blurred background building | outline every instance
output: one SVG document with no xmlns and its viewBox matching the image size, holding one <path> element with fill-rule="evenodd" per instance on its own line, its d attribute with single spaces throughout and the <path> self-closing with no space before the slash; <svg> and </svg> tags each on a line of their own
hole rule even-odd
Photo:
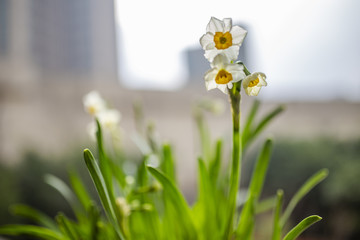
<svg viewBox="0 0 360 240">
<path fill-rule="evenodd" d="M 77 151 L 81 160 L 81 150 L 91 144 L 85 128 L 91 120 L 83 110 L 82 97 L 91 90 L 96 89 L 112 104 L 121 111 L 125 146 L 133 151 L 137 151 L 131 139 L 134 130 L 132 103 L 141 100 L 146 116 L 154 122 L 163 140 L 167 140 L 174 144 L 178 160 L 180 182 L 188 198 L 193 200 L 195 191 L 196 159 L 199 149 L 195 125 L 191 114 L 195 103 L 200 99 L 207 98 L 227 102 L 226 96 L 218 91 L 206 92 L 202 77 L 209 67 L 198 42 L 211 15 L 246 17 L 233 20 L 248 29 L 248 35 L 241 49 L 240 55 L 251 71 L 264 71 L 268 76 L 269 86 L 261 91 L 259 98 L 264 101 L 260 112 L 264 114 L 279 103 L 285 103 L 288 109 L 271 124 L 268 131 L 281 139 L 289 154 L 297 149 L 297 145 L 289 145 L 288 139 L 302 142 L 306 150 L 298 150 L 303 153 L 315 151 L 308 159 L 325 158 L 320 153 L 331 152 L 328 147 L 345 151 L 341 146 L 353 146 L 347 160 L 352 163 L 360 161 L 357 146 L 360 133 L 360 81 L 358 73 L 360 66 L 359 43 L 360 33 L 358 8 L 359 4 L 355 1 L 295 1 L 291 4 L 286 1 L 277 0 L 272 4 L 261 1 L 233 3 L 226 2 L 220 7 L 212 1 L 203 2 L 199 8 L 183 9 L 194 1 L 170 3 L 159 0 L 141 2 L 102 0 L 0 0 L 0 163 L 10 165 L 20 164 L 30 150 L 48 159 L 61 158 L 66 151 Z M 226 106 L 223 115 L 208 118 L 213 138 L 228 136 L 231 128 L 229 110 Z M 354 239 L 350 235 L 360 221 L 358 216 L 346 211 L 342 219 L 355 218 L 346 233 L 340 231 L 335 239 Z M 336 202 L 343 202 L 344 188 L 340 186 L 331 197 Z M 247 112 L 253 99 L 243 96 L 243 113 Z M 349 177 L 346 191 L 357 189 L 352 184 L 353 177 Z M 171 14 L 186 11 L 185 16 L 176 20 Z M 339 155 L 330 167 L 339 168 L 334 162 L 344 165 Z M 279 162 L 271 177 L 281 176 L 276 170 L 284 166 Z M 312 144 L 321 137 L 337 142 L 323 142 Z M 350 175 L 348 170 L 343 170 L 343 175 L 339 174 L 337 180 Z M 357 209 L 360 196 L 350 201 Z M 313 168 L 328 167 L 325 161 Z M 184 39 L 177 39 L 179 35 L 187 35 Z M 145 77 L 151 73 L 160 73 L 153 76 Z M 235 7 L 223 10 L 226 5 Z M 316 161 L 308 160 L 308 166 Z M 169 9 L 160 14 L 161 9 Z M 181 67 L 171 64 L 180 63 Z M 204 10 L 205 4 L 210 9 Z"/>
</svg>

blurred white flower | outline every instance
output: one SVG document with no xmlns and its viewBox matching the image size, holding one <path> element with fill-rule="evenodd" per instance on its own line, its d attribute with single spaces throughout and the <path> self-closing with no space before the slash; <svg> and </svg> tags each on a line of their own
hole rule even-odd
<svg viewBox="0 0 360 240">
<path fill-rule="evenodd" d="M 83 97 L 83 102 L 85 110 L 85 111 L 89 113 L 90 115 L 95 116 L 106 108 L 106 103 L 104 100 L 97 91 L 91 91 Z"/>
<path fill-rule="evenodd" d="M 116 200 L 116 204 L 120 213 L 122 217 L 128 217 L 131 213 L 131 207 L 128 203 L 126 199 L 123 197 L 118 197 Z"/>
<path fill-rule="evenodd" d="M 103 129 L 113 130 L 118 128 L 118 125 L 120 121 L 121 117 L 121 116 L 120 112 L 115 109 L 107 109 L 98 113 L 97 116 L 98 120 L 100 124 Z"/>
<path fill-rule="evenodd" d="M 90 137 L 92 141 L 96 141 L 96 135 L 97 127 L 95 121 L 90 122 L 87 126 L 87 132 Z"/>
<path fill-rule="evenodd" d="M 267 76 L 263 73 L 259 72 L 255 72 L 245 78 L 242 83 L 244 89 L 247 95 L 252 96 L 257 96 L 262 86 L 267 86 L 267 82 L 265 81 L 266 77 Z"/>
<path fill-rule="evenodd" d="M 247 33 L 247 31 L 242 28 L 238 26 L 232 26 L 232 18 L 226 18 L 222 20 L 222 21 L 214 17 L 212 17 L 206 28 L 206 33 L 200 39 L 200 43 L 205 51 L 205 56 L 211 63 L 216 56 L 221 53 L 225 55 L 232 61 L 236 60 L 238 56 L 240 47 Z"/>
<path fill-rule="evenodd" d="M 216 56 L 211 64 L 212 69 L 209 70 L 205 75 L 205 81 L 206 89 L 209 90 L 216 88 L 220 89 L 222 92 L 227 93 L 227 88 L 231 89 L 233 87 L 233 83 L 237 82 L 245 78 L 246 76 L 243 70 L 244 70 L 243 65 L 230 63 L 230 60 L 224 55 L 220 54 Z"/>
</svg>

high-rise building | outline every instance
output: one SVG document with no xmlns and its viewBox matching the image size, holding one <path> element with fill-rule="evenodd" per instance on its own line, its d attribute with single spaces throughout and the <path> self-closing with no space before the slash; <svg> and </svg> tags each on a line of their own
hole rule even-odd
<svg viewBox="0 0 360 240">
<path fill-rule="evenodd" d="M 20 83 L 68 79 L 70 81 L 85 79 L 89 81 L 104 80 L 115 80 L 117 76 L 115 26 L 113 0 L 76 0 L 21 0 L 17 1 L 5 0 L 0 0 L 0 81 L 18 82 Z"/>
</svg>

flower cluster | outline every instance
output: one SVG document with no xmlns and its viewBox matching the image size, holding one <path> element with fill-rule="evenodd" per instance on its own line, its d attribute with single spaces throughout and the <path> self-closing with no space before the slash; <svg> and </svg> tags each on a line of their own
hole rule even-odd
<svg viewBox="0 0 360 240">
<path fill-rule="evenodd" d="M 210 62 L 211 68 L 205 75 L 205 81 L 206 89 L 209 90 L 217 88 L 226 94 L 233 86 L 233 84 L 241 81 L 245 92 L 250 96 L 257 96 L 262 86 L 267 86 L 265 73 L 256 72 L 252 74 L 248 73 L 247 70 L 242 63 L 235 63 L 238 57 L 240 48 L 245 37 L 246 37 L 247 31 L 238 26 L 232 26 L 232 21 L 229 17 L 222 20 L 212 17 L 206 28 L 206 33 L 200 39 L 200 43 L 205 52 L 204 57 Z"/>
<path fill-rule="evenodd" d="M 104 99 L 100 95 L 97 91 L 91 91 L 83 97 L 83 102 L 85 111 L 98 120 L 103 129 L 107 130 L 113 133 L 118 129 L 118 125 L 121 119 L 121 115 L 119 111 L 108 107 Z M 95 122 L 93 122 L 88 125 L 88 131 L 90 136 L 94 137 L 97 129 Z"/>
</svg>

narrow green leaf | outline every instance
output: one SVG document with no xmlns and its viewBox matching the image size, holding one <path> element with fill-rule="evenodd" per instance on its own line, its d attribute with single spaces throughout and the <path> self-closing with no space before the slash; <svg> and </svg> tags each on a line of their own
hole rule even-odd
<svg viewBox="0 0 360 240">
<path fill-rule="evenodd" d="M 222 143 L 223 143 L 221 139 L 219 139 L 216 143 L 215 157 L 213 159 L 210 163 L 209 166 L 209 174 L 212 181 L 212 185 L 215 186 L 216 186 L 218 178 L 221 168 L 221 161 L 222 147 Z"/>
<path fill-rule="evenodd" d="M 44 177 L 45 182 L 52 187 L 58 191 L 67 201 L 70 205 L 71 206 L 73 207 L 77 205 L 76 199 L 74 194 L 67 184 L 64 181 L 57 177 L 51 174 L 46 174 Z"/>
<path fill-rule="evenodd" d="M 255 139 L 256 136 L 261 133 L 264 129 L 270 122 L 270 121 L 283 111 L 285 110 L 285 107 L 281 105 L 280 105 L 263 118 L 260 122 L 255 128 L 255 129 L 251 131 L 247 138 L 246 143 L 247 144 L 248 144 Z"/>
<path fill-rule="evenodd" d="M 245 125 L 242 132 L 242 142 L 243 146 L 245 146 L 249 137 L 249 133 L 250 135 L 252 124 L 253 126 L 254 119 L 256 115 L 260 105 L 260 101 L 258 100 L 254 100 L 254 101 L 247 119 L 245 123 Z"/>
<path fill-rule="evenodd" d="M 263 213 L 267 211 L 271 210 L 275 207 L 276 203 L 277 196 L 273 196 L 268 198 L 267 198 L 263 200 L 259 201 L 255 207 L 255 214 L 258 214 Z"/>
<path fill-rule="evenodd" d="M 78 240 L 79 238 L 78 234 L 75 229 L 76 227 L 74 223 L 70 222 L 70 220 L 65 217 L 62 213 L 61 213 L 56 216 L 56 220 L 62 233 L 66 236 L 71 240 Z"/>
<path fill-rule="evenodd" d="M 15 205 L 11 206 L 11 212 L 16 215 L 19 216 L 26 217 L 26 218 L 31 220 L 38 224 L 43 225 L 43 226 L 51 229 L 57 231 L 58 229 L 54 221 L 49 217 L 43 213 L 29 206 L 20 204 Z"/>
<path fill-rule="evenodd" d="M 327 177 L 328 173 L 328 169 L 322 169 L 316 173 L 306 181 L 293 197 L 289 203 L 282 217 L 281 218 L 281 223 L 282 227 L 283 227 L 294 209 L 300 200 L 312 189 L 323 180 Z"/>
<path fill-rule="evenodd" d="M 203 212 L 205 219 L 203 226 L 203 231 L 206 239 L 210 240 L 211 239 L 215 239 L 220 236 L 219 228 L 220 226 L 216 224 L 217 222 L 217 215 L 216 211 L 218 207 L 216 204 L 215 193 L 212 183 L 211 178 L 208 173 L 205 164 L 204 160 L 200 158 L 198 159 L 199 169 L 199 193 L 199 197 L 200 203 L 203 208 Z M 211 228 L 211 231 L 207 230 Z"/>
<path fill-rule="evenodd" d="M 64 237 L 63 237 L 58 233 L 54 231 L 47 228 L 37 226 L 27 225 L 2 225 L 4 226 L 0 226 L 0 234 L 3 235 L 9 235 L 13 236 L 26 235 L 37 237 L 41 239 L 50 240 L 64 240 Z"/>
<path fill-rule="evenodd" d="M 251 234 L 250 230 L 252 230 L 254 221 L 255 211 L 255 207 L 260 196 L 268 167 L 272 149 L 272 139 L 267 139 L 262 149 L 257 161 L 251 180 L 248 194 L 249 198 L 245 204 L 240 216 L 240 220 L 237 229 L 237 234 L 241 240 L 250 239 Z"/>
<path fill-rule="evenodd" d="M 101 172 L 92 154 L 89 149 L 85 149 L 84 152 L 84 159 L 92 179 L 94 183 L 105 211 L 106 214 L 116 231 L 120 239 L 124 239 L 123 234 L 120 230 L 117 221 L 117 216 L 114 209 L 115 205 L 111 200 L 105 181 Z"/>
<path fill-rule="evenodd" d="M 189 209 L 186 201 L 178 189 L 170 179 L 162 173 L 156 169 L 149 166 L 147 167 L 149 171 L 162 185 L 164 189 L 165 199 L 169 201 L 174 209 L 176 213 L 173 217 L 177 219 L 178 226 L 183 228 L 182 234 L 184 235 L 182 239 L 187 239 L 191 240 L 193 239 L 197 239 L 197 234 L 193 222 L 191 218 Z"/>
<path fill-rule="evenodd" d="M 90 197 L 83 183 L 78 175 L 75 171 L 70 171 L 69 174 L 70 181 L 72 188 L 74 191 L 77 197 L 85 210 L 89 208 L 92 204 L 91 198 Z"/>
<path fill-rule="evenodd" d="M 173 157 L 172 152 L 171 146 L 168 144 L 164 144 L 163 147 L 163 155 L 164 159 L 163 164 L 163 169 L 164 173 L 172 182 L 176 183 L 175 166 Z"/>
<path fill-rule="evenodd" d="M 293 240 L 297 238 L 301 233 L 315 223 L 321 220 L 322 219 L 321 217 L 316 215 L 313 215 L 308 217 L 303 220 L 298 224 L 291 230 L 288 233 L 283 239 L 284 240 Z"/>
<path fill-rule="evenodd" d="M 272 240 L 280 240 L 281 238 L 281 230 L 282 228 L 280 222 L 280 218 L 282 206 L 283 200 L 283 190 L 278 190 L 277 193 L 277 197 L 276 206 L 274 212 L 273 232 L 272 236 Z"/>
</svg>

